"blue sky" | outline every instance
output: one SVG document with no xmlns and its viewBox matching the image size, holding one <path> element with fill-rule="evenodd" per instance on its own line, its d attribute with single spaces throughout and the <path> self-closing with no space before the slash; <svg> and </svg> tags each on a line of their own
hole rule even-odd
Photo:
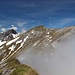
<svg viewBox="0 0 75 75">
<path fill-rule="evenodd" d="M 33 1 L 29 0 L 31 1 L 25 0 L 3 0 L 5 1 L 1 0 L 3 1 L 0 0 L 0 31 L 4 31 L 12 28 L 18 31 L 19 32 L 25 31 L 30 29 L 31 28 L 41 25 L 43 25 L 48 28 L 61 28 L 67 26 L 75 25 L 75 1 L 73 0 L 47 0 L 49 1 L 45 0 L 31 0 Z"/>
</svg>

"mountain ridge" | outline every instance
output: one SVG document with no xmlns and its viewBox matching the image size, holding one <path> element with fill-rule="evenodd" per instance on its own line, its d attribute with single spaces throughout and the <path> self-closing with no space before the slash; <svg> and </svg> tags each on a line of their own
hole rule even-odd
<svg viewBox="0 0 75 75">
<path fill-rule="evenodd" d="M 27 50 L 27 48 L 33 48 L 36 53 L 36 54 L 41 53 L 43 53 L 43 49 L 47 47 L 47 48 L 51 49 L 52 47 L 54 50 L 55 46 L 54 42 L 56 41 L 59 42 L 64 42 L 62 41 L 66 39 L 67 41 L 68 37 L 70 41 L 71 37 L 75 36 L 75 27 L 74 26 L 68 27 L 61 29 L 50 29 L 46 28 L 43 26 L 39 26 L 34 28 L 33 28 L 24 33 L 19 34 L 19 35 L 14 38 L 11 39 L 5 39 L 6 37 L 4 39 L 6 40 L 4 40 L 0 41 L 0 65 L 2 69 L 2 64 L 6 62 L 8 62 L 6 61 L 12 57 L 14 57 L 19 56 L 17 55 L 21 52 L 23 52 L 23 50 Z M 40 50 L 37 50 L 38 47 Z M 17 34 L 17 32 L 14 33 Z M 9 34 L 10 36 L 10 33 Z"/>
<path fill-rule="evenodd" d="M 73 25 L 72 27 L 67 27 L 63 29 L 48 29 L 43 26 L 39 26 L 34 28 L 33 28 L 30 30 L 20 35 L 15 38 L 13 38 L 13 39 L 9 41 L 10 40 L 5 40 L 7 41 L 3 44 L 7 49 L 8 51 L 9 49 L 9 47 L 13 45 L 15 46 L 15 50 L 18 49 L 23 48 L 25 45 L 25 47 L 33 44 L 37 41 L 40 40 L 40 42 L 38 42 L 38 44 L 44 40 L 48 40 L 47 39 L 51 42 L 50 43 L 54 41 L 60 37 L 74 29 Z M 2 44 L 4 42 L 3 40 Z M 2 46 L 1 44 L 0 47 Z M 17 45 L 16 43 L 17 41 Z M 9 43 L 9 44 L 8 45 L 8 43 Z M 27 44 L 28 44 L 28 45 L 27 46 Z M 3 49 L 3 48 L 2 47 L 2 49 Z M 11 49 L 11 48 L 10 47 L 10 49 Z M 11 54 L 11 53 L 10 52 L 10 54 Z M 8 54 L 7 53 L 7 55 L 8 55 Z"/>
</svg>

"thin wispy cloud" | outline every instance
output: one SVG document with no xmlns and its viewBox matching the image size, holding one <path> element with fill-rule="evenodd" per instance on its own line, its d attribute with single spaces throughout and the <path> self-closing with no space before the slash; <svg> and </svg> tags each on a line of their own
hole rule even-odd
<svg viewBox="0 0 75 75">
<path fill-rule="evenodd" d="M 6 16 L 1 13 L 0 12 L 0 17 L 4 18 L 8 18 Z"/>
<path fill-rule="evenodd" d="M 50 27 L 56 28 L 60 28 L 68 26 L 75 25 L 74 21 L 75 23 L 75 18 L 63 18 L 65 19 L 61 19 L 58 21 L 53 22 L 55 23 L 50 23 L 48 24 L 52 26 Z"/>
<path fill-rule="evenodd" d="M 54 3 L 53 1 L 51 2 L 51 1 L 42 2 L 42 4 L 39 2 L 39 6 L 38 7 L 37 10 L 34 8 L 36 11 L 35 12 L 34 11 L 32 13 L 24 13 L 24 15 L 28 16 L 28 17 L 32 17 L 32 18 L 35 17 L 35 18 L 40 16 L 48 16 L 48 15 L 58 15 L 59 13 L 57 13 L 57 11 L 63 10 L 67 8 L 64 8 L 64 5 L 66 5 L 66 3 L 63 2 L 60 2 L 60 3 L 55 1 Z M 42 9 L 39 9 L 40 8 L 42 7 Z M 38 9 L 39 9 L 39 10 Z"/>
<path fill-rule="evenodd" d="M 24 31 L 31 29 L 29 28 L 35 27 L 41 25 L 43 25 L 49 28 L 52 27 L 63 27 L 69 25 L 67 26 L 71 25 L 75 25 L 75 1 L 71 0 L 67 1 L 68 0 L 64 1 L 66 0 L 61 1 L 63 0 L 50 0 L 46 1 L 8 1 L 10 2 L 6 1 L 1 1 L 0 4 L 0 25 L 3 25 L 0 28 L 0 29 L 3 28 L 8 29 L 6 28 L 10 28 L 12 27 L 18 31 L 19 32 L 21 32 L 23 29 L 23 31 L 26 30 Z M 10 26 L 13 24 L 15 26 Z M 5 29 L 3 29 L 1 29 L 3 30 Z"/>
<path fill-rule="evenodd" d="M 27 24 L 28 23 L 24 21 L 25 22 L 19 22 L 16 24 L 20 27 L 24 27 L 22 26 Z"/>
</svg>

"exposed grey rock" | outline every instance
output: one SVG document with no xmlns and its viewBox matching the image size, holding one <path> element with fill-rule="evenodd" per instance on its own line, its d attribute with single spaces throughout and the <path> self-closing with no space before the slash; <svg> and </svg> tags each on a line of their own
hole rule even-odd
<svg viewBox="0 0 75 75">
<path fill-rule="evenodd" d="M 3 33 L 0 33 L 0 40 L 4 41 L 5 40 L 12 40 L 14 38 L 12 34 L 17 34 L 17 32 L 13 29 L 11 29 Z"/>
</svg>

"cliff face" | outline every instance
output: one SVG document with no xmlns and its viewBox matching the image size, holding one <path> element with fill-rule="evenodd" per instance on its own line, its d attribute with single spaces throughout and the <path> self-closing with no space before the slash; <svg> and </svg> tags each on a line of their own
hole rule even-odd
<svg viewBox="0 0 75 75">
<path fill-rule="evenodd" d="M 66 63 L 70 61 L 71 60 L 69 60 L 65 62 L 65 60 L 61 60 L 61 59 L 66 58 L 66 60 L 69 58 L 67 58 L 70 54 L 65 57 L 66 53 L 65 51 L 66 51 L 69 53 L 71 51 L 69 49 L 69 52 L 68 51 L 68 48 L 71 47 L 73 48 L 75 46 L 70 46 L 74 44 L 71 44 L 69 47 L 65 47 L 67 46 L 67 42 L 73 39 L 74 39 L 75 35 L 75 28 L 74 26 L 68 27 L 61 29 L 48 29 L 43 26 L 39 26 L 34 28 L 33 28 L 28 31 L 24 33 L 22 33 L 15 37 L 9 40 L 10 39 L 4 39 L 6 38 L 5 36 L 2 40 L 1 38 L 0 45 L 0 61 L 1 75 L 5 75 L 6 71 L 7 73 L 7 75 L 11 74 L 15 75 L 15 74 L 11 72 L 15 72 L 15 68 L 17 69 L 17 67 L 14 67 L 14 68 L 9 70 L 10 67 L 11 69 L 12 67 L 11 65 L 8 69 L 7 66 L 10 66 L 7 64 L 11 62 L 7 61 L 11 58 L 15 58 L 13 60 L 17 61 L 18 63 L 16 65 L 18 64 L 19 67 L 18 68 L 21 67 L 21 69 L 25 70 L 26 69 L 22 67 L 21 63 L 22 64 L 26 64 L 28 65 L 35 69 L 40 75 L 74 75 L 75 73 L 73 70 L 71 70 L 73 74 L 67 73 L 70 69 L 68 70 L 66 70 L 67 69 L 69 69 L 64 66 L 66 66 L 67 64 L 64 64 Z M 39 75 L 33 70 L 31 71 L 34 71 L 34 74 L 30 72 L 29 74 L 28 72 L 25 74 L 29 75 L 31 73 L 33 75 Z M 60 66 L 62 67 L 59 67 L 60 64 L 63 65 L 64 67 Z M 66 71 L 65 73 L 64 69 L 62 72 L 62 68 L 63 69 L 65 68 Z M 7 31 L 4 35 L 7 35 Z M 58 67 L 56 70 L 55 66 Z M 10 31 L 9 33 L 8 37 L 10 35 Z M 70 65 L 71 66 L 71 64 L 69 64 L 68 65 L 67 67 Z M 15 34 L 18 32 L 13 33 Z M 74 41 L 72 42 L 74 43 Z M 20 62 L 21 64 L 19 64 Z M 57 64 L 58 62 L 59 64 Z M 74 66 L 73 68 L 75 68 Z M 61 68 L 61 70 L 59 69 Z M 17 75 L 19 75 L 18 73 Z M 63 49 L 60 49 L 61 48 Z M 9 71 L 9 74 L 8 72 Z M 61 72 L 58 72 L 59 71 Z M 63 73 L 64 71 L 64 74 Z"/>
</svg>

